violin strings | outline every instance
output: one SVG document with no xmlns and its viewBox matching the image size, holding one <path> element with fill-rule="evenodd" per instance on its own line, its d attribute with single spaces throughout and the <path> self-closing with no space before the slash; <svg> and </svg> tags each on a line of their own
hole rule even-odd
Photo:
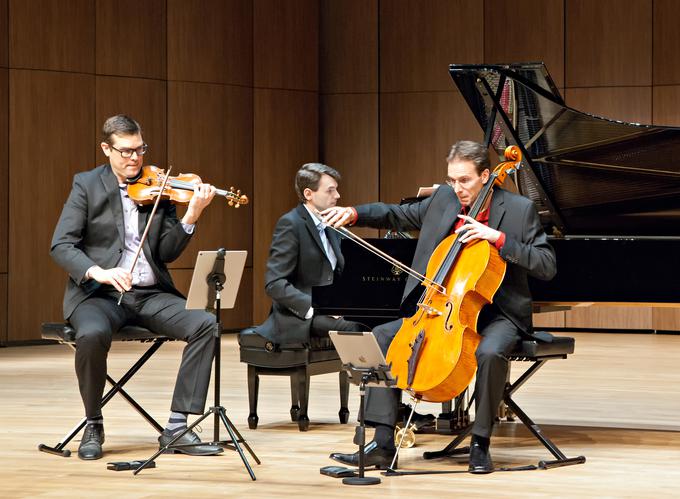
<svg viewBox="0 0 680 499">
<path fill-rule="evenodd" d="M 169 183 L 171 187 L 183 189 L 188 190 L 193 190 L 195 184 L 188 182 L 178 180 L 174 180 Z M 232 197 L 237 196 L 233 192 L 220 189 L 216 189 L 216 193 L 223 196 Z"/>
</svg>

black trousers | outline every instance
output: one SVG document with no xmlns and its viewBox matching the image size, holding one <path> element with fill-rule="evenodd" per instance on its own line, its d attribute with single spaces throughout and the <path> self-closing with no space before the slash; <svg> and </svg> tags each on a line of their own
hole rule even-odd
<svg viewBox="0 0 680 499">
<path fill-rule="evenodd" d="M 483 437 L 490 437 L 499 405 L 502 399 L 508 371 L 508 363 L 507 356 L 520 338 L 520 330 L 508 319 L 490 307 L 483 310 L 478 323 L 479 332 L 482 338 L 476 352 L 477 361 L 475 418 L 472 429 L 473 434 Z M 397 420 L 398 405 L 401 399 L 401 391 L 396 389 L 371 387 L 366 390 L 365 420 L 370 425 L 381 424 L 394 426 Z M 376 327 L 373 332 L 381 348 L 385 354 L 402 323 L 402 318 Z"/>
<path fill-rule="evenodd" d="M 348 321 L 341 317 L 335 317 L 323 315 L 313 316 L 310 331 L 310 336 L 315 337 L 329 337 L 329 331 L 354 331 L 359 332 L 364 331 L 368 331 L 370 328 L 358 322 Z"/>
<path fill-rule="evenodd" d="M 77 306 L 69 320 L 76 331 L 76 345 L 75 366 L 80 391 L 87 417 L 92 418 L 101 414 L 101 400 L 106 383 L 107 357 L 112 342 L 112 334 L 125 325 L 134 324 L 147 328 L 155 333 L 186 341 L 172 399 L 171 410 L 177 412 L 201 414 L 204 410 L 211 373 L 212 360 L 214 355 L 214 333 L 216 325 L 215 316 L 205 311 L 185 309 L 185 300 L 173 294 L 164 292 L 155 287 L 145 288 L 134 288 L 125 294 L 121 306 L 117 305 L 118 293 L 112 286 L 104 286 L 99 291 Z"/>
</svg>

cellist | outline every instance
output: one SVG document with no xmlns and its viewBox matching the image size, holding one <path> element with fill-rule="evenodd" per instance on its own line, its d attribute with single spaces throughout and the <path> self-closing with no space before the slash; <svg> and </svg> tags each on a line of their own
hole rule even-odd
<svg viewBox="0 0 680 499">
<path fill-rule="evenodd" d="M 439 243 L 450 234 L 465 232 L 461 237 L 462 242 L 483 239 L 494 245 L 507 265 L 505 276 L 491 303 L 483 308 L 479 317 L 477 330 L 482 337 L 476 352 L 477 365 L 475 418 L 471 432 L 469 471 L 475 473 L 488 473 L 494 470 L 489 449 L 494 420 L 501 402 L 508 369 L 507 355 L 521 337 L 532 335 L 532 308 L 527 276 L 548 280 L 556 273 L 555 253 L 548 242 L 533 202 L 526 198 L 495 186 L 492 195 L 475 219 L 466 215 L 490 177 L 490 162 L 485 145 L 470 141 L 459 141 L 451 147 L 447 160 L 447 180 L 429 197 L 419 202 L 407 205 L 375 203 L 351 207 L 332 207 L 322 213 L 327 223 L 336 227 L 351 225 L 396 229 L 402 231 L 421 230 L 411 268 L 424 275 L 429 258 Z M 366 466 L 389 467 L 395 450 L 393 433 L 401 393 L 397 389 L 372 388 L 367 391 L 365 418 L 367 424 L 375 427 L 374 439 L 366 446 Z M 373 332 L 385 354 L 402 323 L 402 318 L 374 328 Z M 402 310 L 412 309 L 423 290 L 412 275 L 407 281 L 402 301 Z M 332 453 L 330 458 L 356 467 L 359 453 L 350 454 Z"/>
</svg>

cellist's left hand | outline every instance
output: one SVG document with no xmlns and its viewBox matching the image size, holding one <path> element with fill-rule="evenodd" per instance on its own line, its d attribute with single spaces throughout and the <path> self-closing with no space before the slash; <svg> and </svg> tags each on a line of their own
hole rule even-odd
<svg viewBox="0 0 680 499">
<path fill-rule="evenodd" d="M 460 237 L 460 242 L 465 243 L 477 239 L 483 239 L 488 241 L 494 245 L 501 235 L 501 232 L 485 225 L 466 215 L 458 215 L 458 217 L 463 219 L 466 223 L 457 229 L 454 233 L 458 234 L 463 231 L 467 230 L 467 232 Z"/>
<path fill-rule="evenodd" d="M 198 183 L 194 186 L 194 192 L 182 221 L 184 223 L 190 225 L 195 224 L 201 215 L 203 209 L 209 205 L 215 196 L 216 188 L 210 184 Z"/>
</svg>

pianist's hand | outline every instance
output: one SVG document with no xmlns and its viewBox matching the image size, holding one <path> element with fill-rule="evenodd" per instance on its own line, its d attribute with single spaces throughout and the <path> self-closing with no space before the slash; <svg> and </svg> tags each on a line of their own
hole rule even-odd
<svg viewBox="0 0 680 499">
<path fill-rule="evenodd" d="M 467 222 L 454 232 L 458 234 L 463 231 L 468 231 L 460 237 L 460 241 L 464 243 L 477 239 L 485 239 L 494 245 L 502 233 L 477 221 L 471 217 L 464 215 L 457 215 Z"/>
<path fill-rule="evenodd" d="M 345 207 L 335 206 L 322 211 L 320 214 L 323 218 L 324 223 L 330 226 L 339 227 L 353 223 L 356 212 L 352 207 Z"/>
</svg>

